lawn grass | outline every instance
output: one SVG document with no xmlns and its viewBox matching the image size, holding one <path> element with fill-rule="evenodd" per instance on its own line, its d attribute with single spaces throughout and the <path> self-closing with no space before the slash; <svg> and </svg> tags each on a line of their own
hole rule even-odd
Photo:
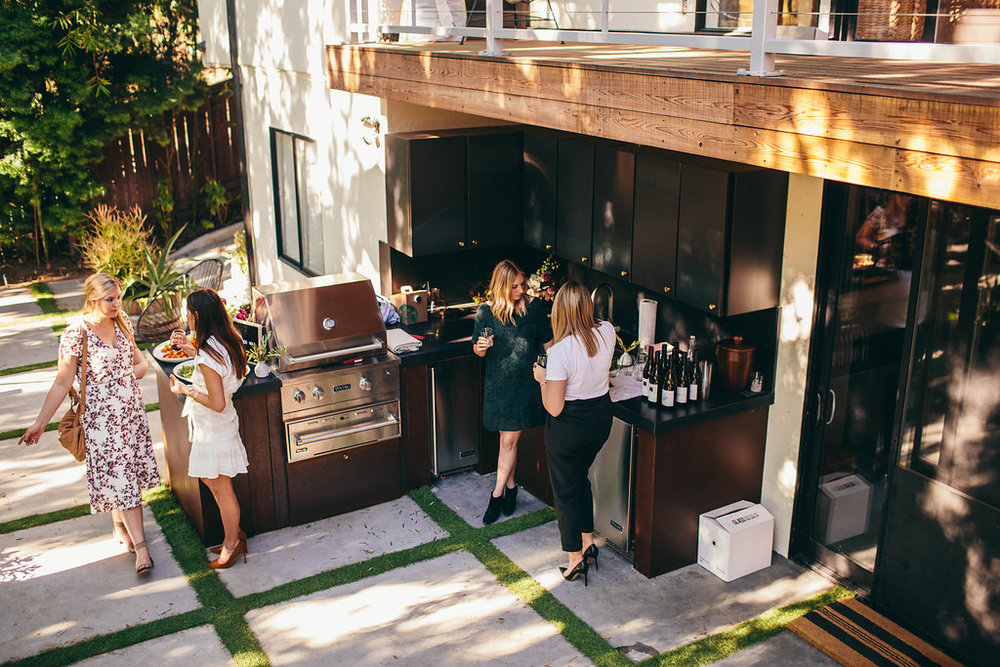
<svg viewBox="0 0 1000 667">
<path fill-rule="evenodd" d="M 30 284 L 29 288 L 36 301 L 44 314 L 47 315 L 60 314 L 61 312 L 57 307 L 53 293 L 45 282 L 38 281 Z"/>
</svg>

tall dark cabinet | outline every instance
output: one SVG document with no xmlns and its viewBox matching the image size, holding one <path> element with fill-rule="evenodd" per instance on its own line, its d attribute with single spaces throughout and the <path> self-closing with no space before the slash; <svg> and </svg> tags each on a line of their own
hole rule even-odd
<svg viewBox="0 0 1000 667">
<path fill-rule="evenodd" d="M 653 289 L 658 294 L 672 296 L 675 289 L 678 223 L 678 209 L 680 194 L 680 163 L 659 156 L 641 152 L 636 155 L 631 282 Z"/>
<path fill-rule="evenodd" d="M 559 137 L 557 149 L 556 218 L 556 237 L 559 255 L 571 261 L 591 266 L 593 193 L 594 177 L 594 143 Z"/>
<path fill-rule="evenodd" d="M 556 181 L 557 141 L 555 136 L 526 131 L 523 136 L 523 171 L 522 182 L 523 204 L 523 235 L 524 243 L 539 250 L 550 252 L 555 252 L 556 237 L 555 196 Z"/>
<path fill-rule="evenodd" d="M 476 134 L 468 136 L 468 244 L 473 247 L 479 246 L 486 247 L 521 243 L 521 206 L 522 136 L 520 132 L 505 132 L 493 134 Z"/>
<path fill-rule="evenodd" d="M 627 279 L 631 271 L 632 253 L 633 209 L 635 178 L 635 153 L 627 149 L 599 143 L 594 150 L 593 202 L 592 215 L 592 240 L 593 268 L 621 279 Z"/>
</svg>

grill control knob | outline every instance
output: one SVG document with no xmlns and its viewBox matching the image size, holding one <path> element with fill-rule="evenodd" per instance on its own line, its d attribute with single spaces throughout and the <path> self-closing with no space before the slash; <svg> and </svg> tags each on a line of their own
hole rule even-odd
<svg viewBox="0 0 1000 667">
<path fill-rule="evenodd" d="M 324 397 L 324 392 L 322 388 L 315 384 L 312 389 L 312 394 L 313 398 L 319 400 Z"/>
<path fill-rule="evenodd" d="M 371 381 L 364 377 L 359 380 L 359 386 L 361 390 L 366 391 L 372 391 L 372 385 Z"/>
<path fill-rule="evenodd" d="M 295 402 L 300 403 L 305 399 L 305 393 L 301 389 L 297 389 L 293 392 L 292 397 Z"/>
</svg>

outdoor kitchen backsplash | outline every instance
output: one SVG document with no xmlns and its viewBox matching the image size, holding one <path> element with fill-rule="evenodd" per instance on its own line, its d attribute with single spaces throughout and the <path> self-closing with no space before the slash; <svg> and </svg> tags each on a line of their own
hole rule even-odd
<svg viewBox="0 0 1000 667">
<path fill-rule="evenodd" d="M 633 341 L 638 327 L 638 301 L 639 297 L 655 299 L 659 305 L 657 310 L 656 341 L 686 341 L 689 335 L 696 335 L 700 353 L 713 353 L 718 341 L 738 335 L 757 346 L 754 369 L 764 373 L 765 390 L 771 390 L 774 373 L 778 310 L 771 309 L 725 318 L 716 318 L 678 301 L 657 295 L 632 284 L 582 265 L 558 259 L 560 277 L 577 279 L 591 289 L 602 283 L 610 284 L 614 291 L 614 324 L 621 326 L 623 340 Z M 547 255 L 528 246 L 517 245 L 488 249 L 471 249 L 450 253 L 413 257 L 390 249 L 390 263 L 392 278 L 391 292 L 399 292 L 403 284 L 421 290 L 426 282 L 438 289 L 448 306 L 472 302 L 471 292 L 486 289 L 494 266 L 500 259 L 511 258 L 529 275 L 541 265 Z"/>
</svg>

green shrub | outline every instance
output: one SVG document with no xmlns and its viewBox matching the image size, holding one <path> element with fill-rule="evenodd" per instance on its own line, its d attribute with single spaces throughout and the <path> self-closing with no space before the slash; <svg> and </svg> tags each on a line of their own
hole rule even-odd
<svg viewBox="0 0 1000 667">
<path fill-rule="evenodd" d="M 151 246 L 151 230 L 145 225 L 145 217 L 137 206 L 123 212 L 106 205 L 100 205 L 85 217 L 89 222 L 79 245 L 85 267 L 106 273 L 118 279 L 125 294 L 142 277 L 146 269 L 146 255 Z"/>
<path fill-rule="evenodd" d="M 202 193 L 205 198 L 205 204 L 208 211 L 215 215 L 219 227 L 224 226 L 230 201 L 228 193 L 225 187 L 215 179 L 208 179 L 202 188 Z"/>
</svg>

